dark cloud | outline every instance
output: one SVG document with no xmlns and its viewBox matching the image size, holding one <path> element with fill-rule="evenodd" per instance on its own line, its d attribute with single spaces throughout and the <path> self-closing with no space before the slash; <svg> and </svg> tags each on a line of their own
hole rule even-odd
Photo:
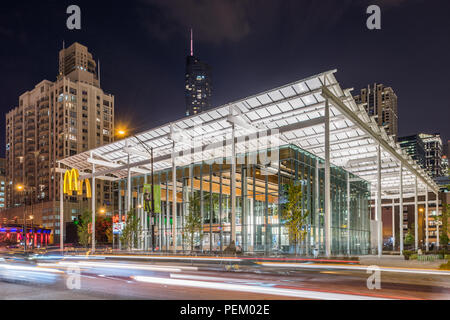
<svg viewBox="0 0 450 320">
<path fill-rule="evenodd" d="M 190 27 L 194 28 L 196 40 L 214 44 L 221 44 L 225 42 L 238 42 L 266 27 L 280 24 L 284 25 L 284 30 L 298 36 L 305 36 L 313 30 L 325 30 L 331 28 L 342 20 L 345 14 L 353 7 L 361 7 L 361 13 L 365 13 L 364 8 L 372 4 L 377 4 L 386 9 L 404 4 L 420 1 L 420 0 L 296 0 L 271 1 L 249 0 L 141 0 L 142 6 L 139 10 L 141 22 L 151 35 L 160 39 L 167 40 L 176 35 L 187 35 Z"/>
<path fill-rule="evenodd" d="M 243 0 L 203 0 L 199 1 L 191 0 L 175 0 L 171 1 L 161 0 L 143 0 L 142 3 L 147 6 L 146 10 L 142 12 L 144 26 L 155 36 L 166 40 L 176 33 L 186 33 L 187 28 L 194 28 L 197 40 L 213 43 L 220 43 L 224 41 L 230 41 L 234 42 L 242 39 L 250 33 L 249 16 L 249 1 Z"/>
</svg>

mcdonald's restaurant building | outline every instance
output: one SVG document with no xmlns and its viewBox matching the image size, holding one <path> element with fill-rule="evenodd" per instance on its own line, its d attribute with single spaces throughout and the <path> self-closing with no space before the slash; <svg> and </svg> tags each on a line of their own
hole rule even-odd
<svg viewBox="0 0 450 320">
<path fill-rule="evenodd" d="M 317 254 L 325 256 L 338 255 L 383 254 L 383 222 L 382 207 L 387 204 L 398 209 L 400 221 L 403 221 L 404 198 L 415 197 L 415 214 L 418 215 L 418 196 L 425 196 L 425 204 L 431 202 L 427 195 L 431 193 L 438 194 L 439 189 L 426 172 L 413 161 L 384 129 L 379 127 L 367 114 L 363 106 L 356 103 L 349 89 L 342 89 L 335 77 L 336 70 L 331 70 L 231 103 L 171 122 L 59 161 L 61 180 L 66 170 L 77 169 L 81 179 L 91 179 L 92 195 L 92 212 L 100 209 L 97 200 L 102 191 L 96 189 L 98 180 L 113 181 L 117 187 L 117 199 L 114 214 L 119 220 L 134 209 L 141 223 L 137 246 L 138 250 L 191 250 L 192 243 L 187 240 L 194 229 L 194 249 L 205 252 L 220 252 L 233 245 L 244 252 L 274 254 L 299 252 L 305 255 Z M 305 218 L 297 228 L 288 229 L 284 213 L 288 203 L 288 186 L 301 186 L 301 193 L 295 199 Z M 398 235 L 400 253 L 403 249 L 403 223 L 393 223 L 391 232 Z M 299 244 L 289 230 L 303 233 L 304 237 Z M 191 229 L 193 212 L 201 217 L 195 221 L 196 228 Z M 151 192 L 155 201 L 155 207 L 147 205 Z M 115 230 L 120 234 L 122 226 L 120 222 Z M 417 234 L 419 218 L 414 221 Z M 116 234 L 115 245 L 121 245 Z"/>
<path fill-rule="evenodd" d="M 257 163 L 251 164 L 248 154 L 237 156 L 236 171 L 236 246 L 247 253 L 294 253 L 295 249 L 290 238 L 282 217 L 283 206 L 287 200 L 286 187 L 292 183 L 301 185 L 302 194 L 301 207 L 307 217 L 305 225 L 306 237 L 297 247 L 297 252 L 306 255 L 312 255 L 315 248 L 324 254 L 324 161 L 317 157 L 293 145 L 286 145 L 270 151 L 278 153 L 279 162 L 270 166 L 262 166 L 258 157 Z M 201 217 L 201 232 L 195 232 L 194 249 L 203 251 L 220 252 L 230 245 L 231 237 L 231 187 L 232 165 L 224 161 L 210 161 L 190 164 L 176 169 L 176 240 L 177 250 L 190 250 L 191 245 L 185 226 L 189 210 L 199 210 Z M 336 255 L 365 254 L 369 252 L 370 235 L 369 204 L 370 191 L 368 182 L 353 175 L 338 167 L 332 167 L 331 173 L 332 215 L 332 253 Z M 154 247 L 164 251 L 173 248 L 173 183 L 172 169 L 154 172 L 155 200 L 161 205 L 153 220 L 154 230 Z M 139 217 L 144 218 L 145 214 L 143 203 L 144 189 L 151 181 L 150 174 L 131 177 L 131 208 L 137 209 Z M 121 179 L 119 183 L 119 213 L 124 216 L 127 212 L 127 187 L 128 179 Z M 150 231 L 143 226 L 143 233 L 149 235 Z M 144 242 L 138 242 L 143 250 L 146 246 Z M 191 203 L 196 202 L 197 208 Z"/>
</svg>

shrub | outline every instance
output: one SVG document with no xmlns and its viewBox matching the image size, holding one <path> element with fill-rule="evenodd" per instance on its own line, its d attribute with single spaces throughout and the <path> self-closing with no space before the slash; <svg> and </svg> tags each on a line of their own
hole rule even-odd
<svg viewBox="0 0 450 320">
<path fill-rule="evenodd" d="M 443 270 L 450 270 L 450 260 L 448 261 L 447 262 L 447 263 L 440 265 L 440 269 Z"/>
<path fill-rule="evenodd" d="M 410 257 L 416 252 L 409 250 L 404 250 L 403 253 L 405 260 L 410 260 Z M 417 260 L 417 256 L 416 254 L 416 258 Z"/>
<path fill-rule="evenodd" d="M 446 258 L 450 255 L 448 255 L 448 251 L 445 248 L 443 249 L 442 249 L 438 251 L 439 259 L 448 259 Z"/>
</svg>

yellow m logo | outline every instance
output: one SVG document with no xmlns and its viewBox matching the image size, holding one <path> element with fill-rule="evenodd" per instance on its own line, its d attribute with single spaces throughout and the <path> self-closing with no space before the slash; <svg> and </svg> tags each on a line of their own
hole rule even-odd
<svg viewBox="0 0 450 320">
<path fill-rule="evenodd" d="M 72 193 L 76 190 L 78 195 L 82 195 L 83 191 L 83 183 L 87 184 L 86 185 L 86 194 L 87 198 L 91 198 L 92 196 L 90 183 L 88 179 L 83 180 L 79 180 L 79 173 L 77 169 L 70 169 L 72 170 L 67 170 L 64 175 L 63 188 L 64 195 L 65 194 L 72 195 Z"/>
<path fill-rule="evenodd" d="M 92 198 L 91 187 L 89 179 L 85 179 L 83 180 L 79 180 L 78 189 L 77 195 L 82 195 L 83 193 L 83 184 L 87 185 L 86 186 L 86 197 L 88 198 Z"/>
</svg>

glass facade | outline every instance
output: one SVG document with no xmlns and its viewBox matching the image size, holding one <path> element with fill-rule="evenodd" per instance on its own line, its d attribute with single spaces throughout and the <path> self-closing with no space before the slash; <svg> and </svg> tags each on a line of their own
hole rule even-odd
<svg viewBox="0 0 450 320">
<path fill-rule="evenodd" d="M 245 252 L 273 254 L 278 253 L 298 253 L 302 255 L 312 255 L 314 250 L 318 250 L 320 254 L 325 254 L 324 229 L 324 161 L 317 157 L 292 145 L 288 145 L 270 151 L 279 153 L 278 163 L 273 163 L 265 167 L 250 159 L 255 159 L 255 154 L 238 155 L 236 169 L 236 245 Z M 176 174 L 177 218 L 177 249 L 182 250 L 190 250 L 191 246 L 184 231 L 187 216 L 191 207 L 189 202 L 198 199 L 202 225 L 194 240 L 194 250 L 220 252 L 230 244 L 231 234 L 231 187 L 230 182 L 232 165 L 226 162 L 216 163 L 204 162 L 177 168 Z M 370 184 L 340 168 L 331 166 L 331 251 L 333 255 L 347 255 L 368 254 L 370 246 L 370 223 L 369 210 Z M 172 170 L 165 170 L 154 173 L 154 183 L 161 186 L 161 213 L 154 218 L 155 242 L 163 250 L 171 249 L 172 242 Z M 292 244 L 282 214 L 286 197 L 286 185 L 293 182 L 302 186 L 302 210 L 308 213 L 305 229 L 306 235 L 304 241 L 295 248 Z M 132 181 L 133 191 L 133 204 L 135 208 L 145 180 L 150 183 L 150 177 L 133 177 Z M 126 179 L 119 184 L 121 190 L 126 190 Z M 125 195 L 118 200 L 125 203 Z M 124 209 L 124 203 L 119 206 Z"/>
</svg>

